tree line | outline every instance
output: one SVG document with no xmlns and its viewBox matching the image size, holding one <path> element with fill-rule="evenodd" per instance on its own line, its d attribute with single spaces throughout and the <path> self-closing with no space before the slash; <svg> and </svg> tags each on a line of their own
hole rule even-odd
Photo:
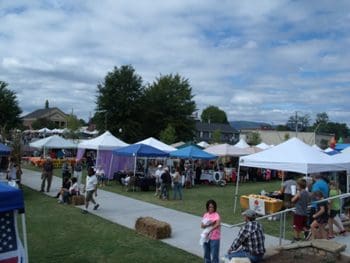
<svg viewBox="0 0 350 263">
<path fill-rule="evenodd" d="M 125 141 L 131 143 L 150 137 L 158 138 L 169 144 L 179 141 L 193 141 L 195 134 L 195 119 L 192 114 L 197 110 L 189 80 L 177 74 L 160 75 L 151 83 L 145 84 L 142 78 L 131 65 L 122 65 L 107 73 L 102 82 L 97 84 L 96 93 L 96 103 L 95 114 L 91 120 L 99 131 L 109 130 L 113 134 Z M 283 131 L 306 131 L 310 132 L 334 134 L 337 139 L 341 137 L 348 137 L 350 133 L 346 124 L 333 122 L 329 120 L 327 113 L 323 112 L 317 114 L 315 122 L 311 125 L 311 119 L 308 114 L 304 115 L 297 114 L 290 116 L 285 125 L 279 125 L 271 128 Z M 3 138 L 7 131 L 14 128 L 23 128 L 20 116 L 22 112 L 17 100 L 16 93 L 10 90 L 6 82 L 0 81 L 0 124 L 1 134 Z M 216 106 L 211 105 L 202 111 L 201 122 L 228 124 L 227 114 Z M 68 128 L 76 130 L 86 123 L 71 113 L 68 117 Z M 53 129 L 55 124 L 45 119 L 40 119 L 32 125 L 37 128 L 47 127 Z M 47 100 L 44 107 L 50 107 Z"/>
</svg>

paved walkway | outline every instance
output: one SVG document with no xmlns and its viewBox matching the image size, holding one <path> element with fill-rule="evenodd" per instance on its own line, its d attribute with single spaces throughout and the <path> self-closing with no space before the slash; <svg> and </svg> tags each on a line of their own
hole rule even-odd
<svg viewBox="0 0 350 263">
<path fill-rule="evenodd" d="M 128 228 L 134 229 L 137 218 L 142 217 L 149 216 L 162 221 L 169 223 L 172 229 L 172 234 L 171 238 L 160 240 L 163 242 L 186 251 L 202 258 L 203 254 L 202 248 L 199 244 L 199 239 L 201 231 L 200 227 L 201 217 L 178 211 L 155 205 L 99 189 L 98 192 L 97 200 L 100 205 L 99 209 L 95 211 L 92 210 L 92 205 L 90 205 L 90 212 L 96 215 Z M 233 228 L 223 223 L 221 229 L 222 234 L 220 248 L 220 257 L 224 255 L 238 232 L 239 228 Z M 24 169 L 22 179 L 23 184 L 35 190 L 40 190 L 41 181 L 41 177 L 40 173 L 33 171 Z M 47 194 L 51 196 L 55 196 L 61 187 L 61 178 L 53 176 L 51 191 Z M 278 246 L 279 242 L 278 238 L 265 234 L 266 238 L 265 244 L 266 248 L 270 248 Z M 347 244 L 346 254 L 350 256 L 350 236 L 344 237 L 336 237 L 335 240 L 341 243 Z M 289 241 L 282 241 L 285 243 L 289 243 Z M 82 209 L 84 206 L 77 206 Z"/>
</svg>

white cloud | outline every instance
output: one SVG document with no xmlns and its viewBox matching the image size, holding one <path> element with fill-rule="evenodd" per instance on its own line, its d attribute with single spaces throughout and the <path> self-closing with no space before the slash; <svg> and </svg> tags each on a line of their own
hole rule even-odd
<svg viewBox="0 0 350 263">
<path fill-rule="evenodd" d="M 348 47 L 350 43 L 349 1 L 337 1 L 336 5 L 326 1 L 289 1 L 285 0 L 243 1 L 200 1 L 196 0 L 148 1 L 63 1 L 4 1 L 0 3 L 0 80 L 6 81 L 17 92 L 23 112 L 28 112 L 44 105 L 45 100 L 67 112 L 72 110 L 85 119 L 94 111 L 95 105 L 96 86 L 114 66 L 131 64 L 147 83 L 151 83 L 161 74 L 178 73 L 190 81 L 198 108 L 201 110 L 209 105 L 214 105 L 224 109 L 230 119 L 238 120 L 242 119 L 284 123 L 295 110 L 313 114 L 326 111 L 334 121 L 350 123 L 349 111 L 350 83 L 350 51 Z"/>
</svg>

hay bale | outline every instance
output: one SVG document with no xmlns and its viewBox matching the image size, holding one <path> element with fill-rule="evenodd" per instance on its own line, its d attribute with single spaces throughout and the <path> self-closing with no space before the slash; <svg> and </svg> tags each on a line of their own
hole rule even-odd
<svg viewBox="0 0 350 263">
<path fill-rule="evenodd" d="M 152 238 L 155 239 L 160 239 L 167 238 L 171 236 L 171 227 L 168 223 L 160 221 L 151 217 L 141 217 L 137 219 L 135 224 L 135 228 L 137 232 Z"/>
<path fill-rule="evenodd" d="M 76 206 L 80 205 L 84 205 L 85 203 L 85 196 L 83 195 L 75 195 L 71 197 L 71 203 Z"/>
</svg>

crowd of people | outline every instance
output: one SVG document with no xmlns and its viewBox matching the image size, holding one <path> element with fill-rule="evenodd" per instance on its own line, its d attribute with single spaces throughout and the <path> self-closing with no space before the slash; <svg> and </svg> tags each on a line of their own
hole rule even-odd
<svg viewBox="0 0 350 263">
<path fill-rule="evenodd" d="M 101 167 L 94 169 L 94 167 L 90 165 L 87 165 L 87 175 L 85 181 L 85 185 L 82 184 L 82 177 L 83 167 L 82 162 L 79 160 L 72 166 L 69 165 L 68 161 L 64 161 L 61 169 L 62 173 L 62 186 L 56 196 L 59 203 L 64 204 L 68 204 L 71 197 L 85 193 L 85 208 L 82 213 L 87 213 L 90 201 L 94 204 L 93 210 L 98 209 L 99 205 L 94 199 L 97 195 L 97 187 L 103 180 L 98 178 L 104 177 L 104 173 L 101 169 Z M 42 173 L 41 192 L 45 192 L 45 185 L 46 187 L 46 192 L 50 192 L 51 185 L 53 173 L 53 163 L 51 158 L 47 157 L 42 167 Z"/>
<path fill-rule="evenodd" d="M 287 175 L 286 179 L 282 185 L 281 193 L 283 193 L 284 199 L 284 208 L 290 208 L 295 207 L 293 219 L 294 237 L 294 242 L 302 240 L 301 235 L 302 231 L 304 234 L 304 239 L 319 239 L 334 239 L 334 225 L 336 226 L 340 234 L 344 234 L 346 232 L 340 218 L 341 203 L 339 198 L 324 200 L 325 199 L 342 194 L 336 181 L 329 181 L 327 177 L 320 174 L 316 174 L 312 176 L 312 181 L 308 181 L 304 178 L 300 178 L 295 180 L 293 176 Z"/>
<path fill-rule="evenodd" d="M 292 242 L 313 239 L 334 239 L 334 226 L 337 227 L 339 235 L 346 235 L 346 231 L 340 219 L 341 201 L 337 196 L 341 194 L 338 185 L 335 181 L 328 181 L 328 179 L 320 174 L 314 174 L 310 182 L 303 178 L 294 180 L 293 176 L 287 175 L 281 190 L 284 195 L 284 208 L 294 208 L 293 213 L 293 223 L 294 237 Z M 250 262 L 256 263 L 261 262 L 265 253 L 265 238 L 263 228 L 261 224 L 256 219 L 258 215 L 254 210 L 248 209 L 242 213 L 245 223 L 241 228 L 227 251 L 225 257 L 228 261 L 233 258 L 249 258 Z M 220 216 L 217 210 L 217 203 L 213 200 L 208 200 L 206 204 L 206 212 L 203 216 L 201 223 L 202 232 L 200 238 L 200 243 L 203 247 L 204 251 L 204 262 L 209 263 L 219 262 L 220 234 Z M 336 197 L 333 199 L 326 199 L 329 197 Z M 302 233 L 304 233 L 304 237 L 300 238 Z"/>
</svg>

